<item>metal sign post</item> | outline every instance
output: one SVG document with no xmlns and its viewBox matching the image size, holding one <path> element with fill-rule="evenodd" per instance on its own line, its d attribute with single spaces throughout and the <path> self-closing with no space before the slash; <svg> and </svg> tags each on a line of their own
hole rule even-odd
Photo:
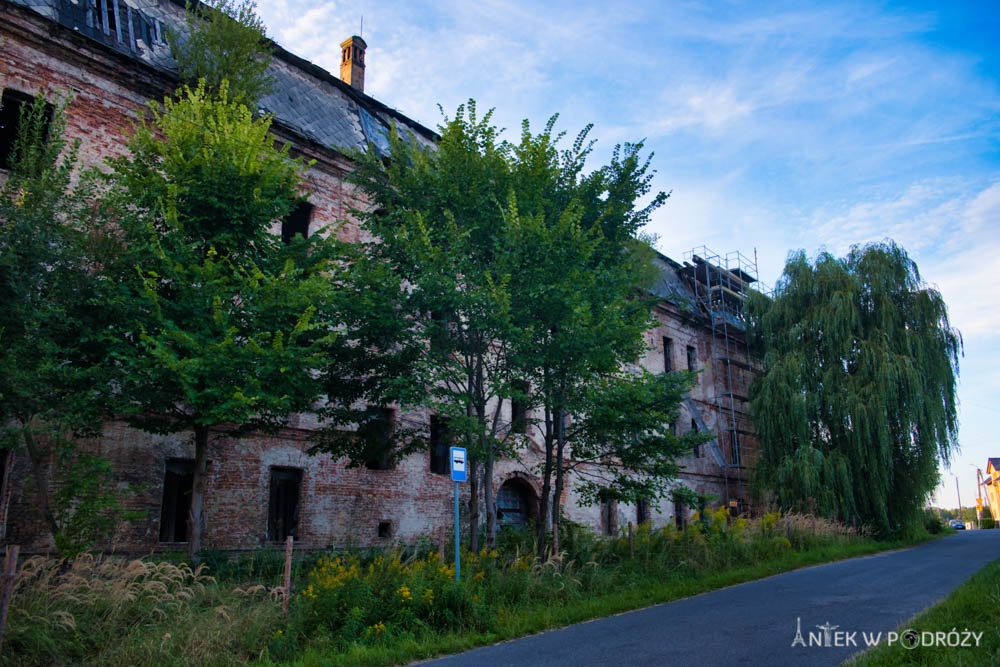
<svg viewBox="0 0 1000 667">
<path fill-rule="evenodd" d="M 466 448 L 450 447 L 451 473 L 454 489 L 454 524 L 455 546 L 456 581 L 460 581 L 460 535 L 459 512 L 459 495 L 458 488 L 459 482 L 467 481 Z"/>
</svg>

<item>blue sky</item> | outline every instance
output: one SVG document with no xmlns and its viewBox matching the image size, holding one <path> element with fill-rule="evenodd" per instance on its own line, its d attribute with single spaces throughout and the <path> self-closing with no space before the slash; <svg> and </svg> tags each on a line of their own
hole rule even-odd
<svg viewBox="0 0 1000 667">
<path fill-rule="evenodd" d="M 954 472 L 959 478 L 964 506 L 975 498 L 974 465 L 985 468 L 987 456 L 1000 456 L 995 424 L 1000 418 L 1000 153 L 1000 6 L 993 3 L 872 3 L 524 2 L 443 0 L 435 2 L 262 0 L 260 11 L 272 37 L 288 49 L 338 74 L 340 41 L 359 30 L 362 14 L 367 44 L 366 92 L 433 128 L 440 119 L 438 103 L 449 113 L 468 98 L 496 109 L 495 120 L 514 140 L 523 117 L 538 128 L 555 112 L 570 136 L 592 121 L 598 142 L 592 165 L 603 164 L 615 142 L 643 140 L 655 154 L 656 188 L 673 192 L 649 228 L 660 237 L 660 250 L 676 259 L 702 243 L 720 253 L 736 250 L 757 257 L 762 280 L 773 285 L 789 250 L 802 248 L 812 255 L 822 248 L 842 256 L 851 244 L 893 238 L 915 258 L 924 279 L 940 289 L 966 342 L 960 382 L 962 450 L 944 473 L 938 502 L 956 506 Z"/>
</svg>

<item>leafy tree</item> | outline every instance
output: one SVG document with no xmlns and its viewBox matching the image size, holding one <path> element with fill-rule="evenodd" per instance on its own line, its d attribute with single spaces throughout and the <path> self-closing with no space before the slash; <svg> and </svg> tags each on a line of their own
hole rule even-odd
<svg viewBox="0 0 1000 667">
<path fill-rule="evenodd" d="M 693 434 L 677 437 L 665 427 L 677 417 L 678 405 L 694 381 L 688 372 L 655 376 L 633 365 L 645 350 L 644 333 L 655 324 L 650 314 L 654 300 L 644 289 L 655 278 L 652 249 L 638 236 L 649 215 L 666 200 L 667 194 L 657 193 L 646 207 L 637 207 L 637 201 L 650 192 L 649 158 L 641 160 L 641 144 L 615 148 L 610 164 L 581 176 L 591 145 L 585 142 L 589 128 L 584 128 L 567 151 L 556 150 L 561 135 L 552 135 L 555 117 L 534 137 L 525 123 L 520 144 L 514 148 L 514 177 L 519 198 L 510 204 L 508 218 L 518 259 L 511 286 L 515 322 L 520 336 L 516 348 L 517 375 L 531 385 L 530 396 L 519 399 L 537 407 L 544 416 L 538 423 L 544 454 L 539 522 L 536 537 L 538 552 L 544 556 L 546 544 L 545 518 L 551 507 L 554 550 L 558 550 L 560 499 L 569 473 L 578 477 L 578 490 L 584 503 L 613 498 L 633 502 L 661 497 L 666 494 L 679 469 L 674 461 L 706 437 Z"/>
<path fill-rule="evenodd" d="M 189 552 L 194 558 L 200 550 L 208 454 L 214 440 L 276 430 L 290 413 L 309 411 L 322 392 L 320 372 L 333 342 L 336 264 L 340 245 L 333 236 L 311 235 L 286 246 L 269 230 L 274 222 L 289 214 L 302 199 L 298 192 L 303 165 L 274 148 L 269 118 L 255 118 L 246 106 L 229 100 L 224 82 L 216 95 L 201 86 L 164 101 L 162 111 L 153 103 L 129 140 L 130 155 L 113 161 L 107 205 L 121 234 L 121 258 L 105 272 L 121 289 L 112 299 L 125 314 L 116 330 L 121 343 L 114 356 L 122 371 L 118 395 L 121 410 L 133 424 L 155 433 L 192 432 L 195 463 L 189 530 Z"/>
<path fill-rule="evenodd" d="M 385 161 L 375 152 L 354 156 L 360 168 L 350 177 L 370 197 L 371 209 L 355 212 L 374 239 L 364 250 L 371 263 L 387 267 L 395 305 L 386 311 L 401 319 L 394 329 L 413 334 L 406 343 L 413 355 L 409 386 L 421 389 L 405 397 L 447 419 L 449 432 L 470 450 L 470 530 L 474 549 L 478 547 L 480 472 L 486 513 L 486 544 L 492 544 L 497 531 L 492 469 L 499 454 L 516 455 L 515 427 L 500 418 L 506 401 L 532 402 L 544 410 L 545 454 L 543 512 L 555 478 L 557 497 L 570 463 L 562 458 L 571 435 L 595 489 L 630 497 L 642 492 L 653 494 L 677 471 L 672 459 L 693 445 L 661 430 L 672 418 L 688 379 L 682 375 L 658 378 L 623 371 L 624 364 L 634 361 L 643 348 L 643 335 L 650 325 L 649 305 L 638 290 L 648 275 L 649 253 L 635 238 L 636 230 L 667 195 L 659 194 L 646 209 L 635 210 L 635 201 L 648 192 L 647 162 L 640 161 L 638 146 L 615 152 L 612 164 L 584 178 L 580 175 L 588 149 L 582 132 L 570 150 L 557 152 L 552 121 L 536 136 L 525 123 L 519 145 L 501 141 L 488 113 L 480 120 L 471 101 L 440 127 L 441 139 L 433 151 L 391 132 L 391 160 Z M 574 417 L 572 434 L 559 430 L 562 415 Z M 422 444 L 413 440 L 396 450 L 399 456 Z M 328 451 L 358 458 L 358 452 L 330 446 Z M 525 392 L 525 381 L 540 388 Z M 544 541 L 544 520 L 538 529 Z"/>
<path fill-rule="evenodd" d="M 347 178 L 358 184 L 371 201 L 371 209 L 353 211 L 374 240 L 363 245 L 367 261 L 386 273 L 387 298 L 394 304 L 384 312 L 398 318 L 390 328 L 411 334 L 396 344 L 410 351 L 411 371 L 398 381 L 392 398 L 402 403 L 422 404 L 448 422 L 449 431 L 470 450 L 470 522 L 473 548 L 478 548 L 480 464 L 482 468 L 488 535 L 494 535 L 496 515 L 492 489 L 492 467 L 497 455 L 504 450 L 508 439 L 499 415 L 509 384 L 508 346 L 512 336 L 508 288 L 509 270 L 505 263 L 504 219 L 500 203 L 505 197 L 509 175 L 509 147 L 498 140 L 498 130 L 490 124 L 490 113 L 478 119 L 473 101 L 441 126 L 441 138 L 433 150 L 390 131 L 391 160 L 385 162 L 374 150 L 354 156 L 359 168 Z M 425 443 L 415 438 L 391 454 L 396 458 Z M 338 455 L 349 454 L 358 464 L 356 453 L 327 444 L 326 449 Z"/>
<path fill-rule="evenodd" d="M 274 90 L 274 78 L 267 71 L 272 58 L 270 41 L 266 37 L 264 25 L 256 13 L 256 0 L 211 0 L 200 2 L 196 1 L 187 5 L 186 35 L 168 27 L 167 38 L 177 62 L 178 72 L 183 83 L 193 87 L 203 80 L 208 92 L 219 92 L 223 81 L 227 81 L 229 98 L 251 106 Z"/>
<path fill-rule="evenodd" d="M 751 415 L 762 443 L 754 481 L 756 490 L 772 489 L 783 508 L 811 510 L 848 521 L 854 515 L 881 534 L 890 534 L 915 519 L 938 481 L 938 462 L 947 462 L 957 446 L 956 381 L 962 344 L 959 332 L 950 326 L 946 306 L 939 293 L 921 281 L 917 267 L 902 248 L 890 241 L 853 248 L 843 260 L 822 252 L 812 265 L 801 251 L 790 257 L 772 300 L 758 293 L 750 302 L 751 340 L 763 370 L 751 388 Z"/>
<path fill-rule="evenodd" d="M 72 439 L 100 434 L 102 407 L 111 369 L 105 363 L 107 314 L 95 297 L 101 286 L 94 267 L 104 251 L 96 242 L 88 206 L 93 194 L 92 182 L 85 178 L 72 185 L 79 142 L 70 143 L 64 138 L 68 100 L 52 106 L 40 96 L 30 105 L 21 106 L 18 132 L 12 149 L 10 173 L 0 192 L 0 338 L 0 442 L 4 448 L 26 451 L 31 468 L 31 483 L 42 520 L 60 552 L 76 552 L 115 527 L 124 514 L 115 488 L 73 484 L 84 470 L 104 469 L 108 463 L 101 458 L 78 453 Z M 58 488 L 50 489 L 50 473 Z"/>
</svg>

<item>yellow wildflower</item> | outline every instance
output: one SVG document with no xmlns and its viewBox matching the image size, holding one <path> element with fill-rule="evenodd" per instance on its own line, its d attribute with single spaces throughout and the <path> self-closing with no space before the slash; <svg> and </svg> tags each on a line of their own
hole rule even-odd
<svg viewBox="0 0 1000 667">
<path fill-rule="evenodd" d="M 412 599 L 411 592 L 407 586 L 403 585 L 397 591 L 400 596 L 404 601 L 408 601 Z"/>
</svg>

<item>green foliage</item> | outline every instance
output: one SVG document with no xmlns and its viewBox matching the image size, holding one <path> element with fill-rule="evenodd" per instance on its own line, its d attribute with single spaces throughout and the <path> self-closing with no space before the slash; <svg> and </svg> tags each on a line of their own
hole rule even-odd
<svg viewBox="0 0 1000 667">
<path fill-rule="evenodd" d="M 76 453 L 71 438 L 98 434 L 109 381 L 115 376 L 107 361 L 109 312 L 101 307 L 99 296 L 103 284 L 94 266 L 107 255 L 90 212 L 94 183 L 86 176 L 73 183 L 79 143 L 69 144 L 64 137 L 68 100 L 51 105 L 42 96 L 22 108 L 11 156 L 12 168 L 0 192 L 0 335 L 0 446 L 28 453 L 37 512 L 61 552 L 75 553 L 113 530 L 119 520 L 132 516 L 121 511 L 119 492 L 107 482 L 105 459 Z M 49 490 L 49 465 L 57 491 Z M 89 473 L 102 472 L 101 478 L 89 479 Z"/>
<path fill-rule="evenodd" d="M 182 84 L 194 86 L 203 81 L 210 92 L 217 93 L 222 89 L 223 81 L 227 82 L 230 97 L 250 107 L 274 90 L 274 78 L 267 72 L 271 59 L 271 45 L 265 34 L 265 27 L 256 13 L 256 0 L 210 0 L 187 5 L 186 35 L 168 27 L 167 38 L 175 57 Z"/>
<path fill-rule="evenodd" d="M 938 461 L 947 462 L 957 445 L 956 383 L 961 335 L 949 325 L 946 306 L 939 293 L 923 284 L 915 264 L 899 246 L 888 242 L 853 248 L 844 260 L 822 253 L 812 265 L 800 251 L 790 257 L 772 300 L 758 293 L 750 302 L 752 344 L 764 369 L 751 388 L 751 414 L 762 444 L 754 481 L 757 490 L 772 489 L 783 508 L 805 509 L 848 520 L 854 515 L 881 534 L 891 534 L 916 521 L 927 496 L 938 483 Z"/>
<path fill-rule="evenodd" d="M 334 237 L 316 233 L 285 247 L 270 227 L 303 200 L 298 191 L 303 165 L 274 148 L 269 118 L 255 118 L 247 107 L 229 99 L 225 82 L 216 95 L 203 88 L 185 89 L 177 99 L 165 99 L 162 111 L 154 103 L 129 140 L 130 155 L 111 161 L 110 190 L 104 205 L 120 229 L 121 257 L 103 268 L 115 290 L 108 299 L 120 312 L 115 360 L 121 370 L 116 408 L 133 423 L 148 431 L 166 433 L 193 431 L 197 455 L 192 508 L 200 508 L 209 430 L 232 437 L 279 428 L 289 414 L 309 410 L 323 390 L 316 370 L 324 367 L 335 338 L 335 261 L 342 245 Z M 192 527 L 190 546 L 197 551 L 199 526 Z"/>
</svg>

